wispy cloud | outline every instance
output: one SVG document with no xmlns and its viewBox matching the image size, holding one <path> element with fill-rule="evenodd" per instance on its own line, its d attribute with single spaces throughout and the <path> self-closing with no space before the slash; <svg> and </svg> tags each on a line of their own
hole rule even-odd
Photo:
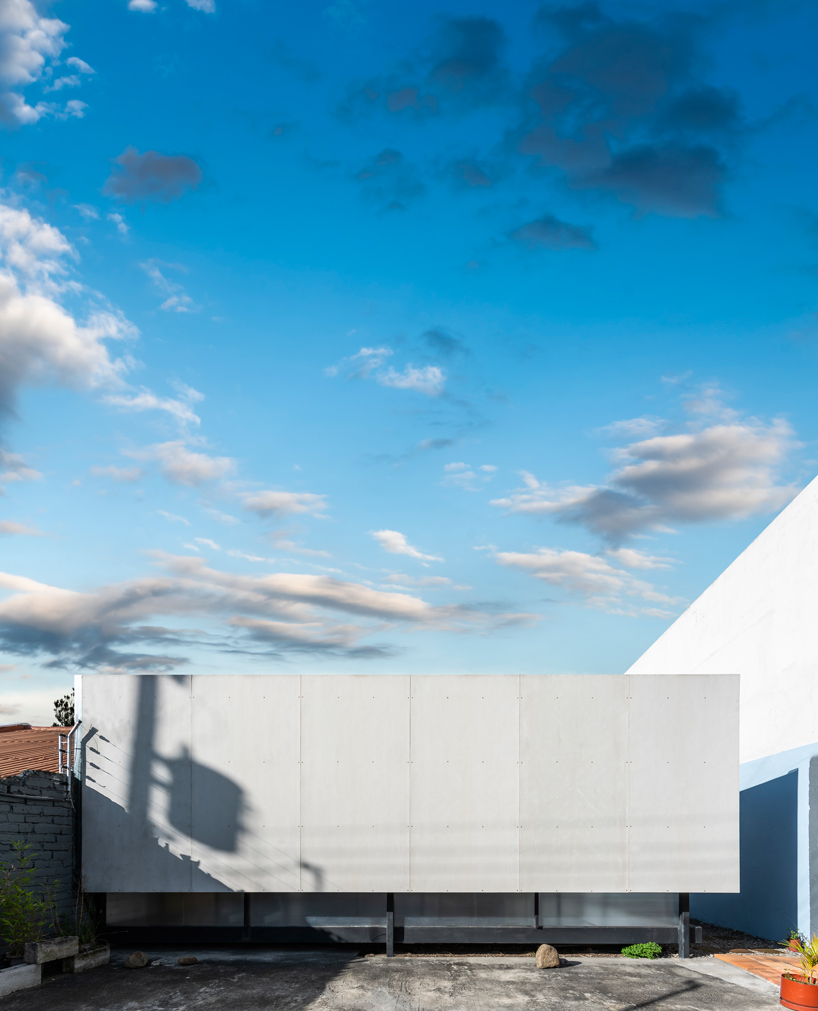
<svg viewBox="0 0 818 1011">
<path fill-rule="evenodd" d="M 328 506 L 325 495 L 309 493 L 266 490 L 242 493 L 243 505 L 245 509 L 261 517 L 286 516 L 303 514 L 321 517 L 325 513 Z"/>
<path fill-rule="evenodd" d="M 443 562 L 443 558 L 423 553 L 409 543 L 405 534 L 396 531 L 384 529 L 377 531 L 371 531 L 370 534 L 387 553 L 405 555 L 426 562 Z"/>
<path fill-rule="evenodd" d="M 155 259 L 151 259 L 139 265 L 144 270 L 164 299 L 159 307 L 161 311 L 184 312 L 197 312 L 199 308 L 187 293 L 182 285 L 167 276 L 163 271 L 173 270 L 187 274 L 187 269 L 181 264 L 168 263 Z"/>
<path fill-rule="evenodd" d="M 395 369 L 392 365 L 386 366 L 386 360 L 395 353 L 390 347 L 381 347 L 363 347 L 355 354 L 324 370 L 326 375 L 333 377 L 343 372 L 349 379 L 372 379 L 382 386 L 416 391 L 430 397 L 436 397 L 443 393 L 447 376 L 439 365 L 425 365 L 417 367 L 410 363 L 399 369 Z"/>
<path fill-rule="evenodd" d="M 476 491 L 493 479 L 498 468 L 494 465 L 484 464 L 474 468 L 463 462 L 452 462 L 444 466 L 444 477 L 441 483 L 445 486 L 457 488 L 468 491 Z"/>
<path fill-rule="evenodd" d="M 93 466 L 90 471 L 93 476 L 102 477 L 109 477 L 116 482 L 125 483 L 130 483 L 138 481 L 144 474 L 140 467 L 121 468 L 114 465 L 108 465 L 106 466 Z"/>
<path fill-rule="evenodd" d="M 194 487 L 219 479 L 233 472 L 237 466 L 234 459 L 227 457 L 215 457 L 189 449 L 183 440 L 174 440 L 137 449 L 122 450 L 123 454 L 137 460 L 158 461 L 162 475 L 173 483 Z"/>
<path fill-rule="evenodd" d="M 104 402 L 127 412 L 138 412 L 156 410 L 165 412 L 174 418 L 182 427 L 189 426 L 199 427 L 201 418 L 193 411 L 192 405 L 205 399 L 202 393 L 182 383 L 177 383 L 176 387 L 179 394 L 178 398 L 161 397 L 143 387 L 137 394 L 111 394 L 104 397 Z"/>
<path fill-rule="evenodd" d="M 640 613 L 668 617 L 674 613 L 666 608 L 679 603 L 678 599 L 661 592 L 652 585 L 633 576 L 623 569 L 613 566 L 607 558 L 577 551 L 546 548 L 540 548 L 532 552 L 497 552 L 494 557 L 499 564 L 509 568 L 516 568 L 551 585 L 582 596 L 589 606 L 611 612 L 635 615 Z M 649 604 L 647 610 L 644 604 L 634 605 L 628 598 L 636 598 Z"/>
<path fill-rule="evenodd" d="M 0 520 L 0 534 L 16 536 L 24 536 L 37 537 L 48 536 L 45 532 L 36 527 L 22 524 L 17 522 L 5 520 Z"/>
<path fill-rule="evenodd" d="M 358 641 L 402 627 L 456 631 L 483 630 L 537 617 L 517 614 L 490 614 L 456 605 L 435 606 L 409 593 L 384 591 L 329 576 L 279 572 L 262 576 L 244 575 L 209 567 L 203 558 L 152 553 L 162 572 L 84 593 L 43 584 L 21 576 L 0 572 L 0 587 L 13 593 L 0 603 L 0 646 L 10 654 L 48 657 L 50 665 L 118 672 L 171 669 L 189 661 L 178 651 L 198 646 L 231 651 L 252 651 L 251 642 L 263 643 L 269 655 L 297 652 L 357 656 L 389 656 L 394 648 L 378 644 L 360 646 Z M 162 627 L 157 620 L 192 618 L 215 625 L 215 633 L 186 631 L 184 627 Z"/>
</svg>

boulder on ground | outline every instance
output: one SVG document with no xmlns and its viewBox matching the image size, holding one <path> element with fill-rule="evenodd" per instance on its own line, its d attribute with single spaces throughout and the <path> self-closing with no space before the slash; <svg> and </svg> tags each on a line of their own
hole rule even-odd
<svg viewBox="0 0 818 1011">
<path fill-rule="evenodd" d="M 129 955 L 124 961 L 124 967 L 131 969 L 135 969 L 144 967 L 148 964 L 148 959 L 144 952 L 136 951 Z"/>
<path fill-rule="evenodd" d="M 541 944 L 536 952 L 535 959 L 536 967 L 539 969 L 559 967 L 560 963 L 559 955 L 556 948 L 548 944 Z"/>
<path fill-rule="evenodd" d="M 188 966 L 196 964 L 198 962 L 198 958 L 194 956 L 182 956 L 177 959 L 177 964 L 184 966 Z"/>
</svg>

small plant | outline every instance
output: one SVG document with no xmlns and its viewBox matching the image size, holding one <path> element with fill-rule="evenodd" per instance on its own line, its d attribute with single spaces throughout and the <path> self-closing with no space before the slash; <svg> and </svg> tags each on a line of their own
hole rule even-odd
<svg viewBox="0 0 818 1011">
<path fill-rule="evenodd" d="M 10 950 L 10 955 L 22 955 L 25 943 L 39 940 L 50 920 L 51 902 L 41 900 L 35 896 L 32 880 L 35 873 L 33 858 L 29 853 L 30 845 L 14 840 L 11 844 L 14 854 L 14 860 L 0 865 L 0 936 Z"/>
<path fill-rule="evenodd" d="M 629 958 L 641 958 L 654 959 L 662 954 L 662 946 L 655 942 L 646 942 L 644 943 L 637 943 L 626 947 L 622 949 L 621 954 Z"/>
<path fill-rule="evenodd" d="M 810 940 L 799 938 L 797 946 L 793 946 L 793 937 L 788 944 L 791 950 L 798 954 L 800 963 L 800 978 L 788 973 L 789 979 L 796 979 L 801 982 L 818 986 L 818 981 L 814 977 L 814 972 L 818 963 L 818 935 L 813 935 Z"/>
<path fill-rule="evenodd" d="M 779 943 L 794 951 L 797 951 L 800 945 L 804 943 L 806 939 L 800 932 L 795 929 L 791 929 L 787 938 Z"/>
</svg>

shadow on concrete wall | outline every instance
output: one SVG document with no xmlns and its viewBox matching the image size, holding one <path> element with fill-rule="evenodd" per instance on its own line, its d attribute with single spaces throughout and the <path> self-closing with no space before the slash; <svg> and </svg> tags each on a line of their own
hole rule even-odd
<svg viewBox="0 0 818 1011">
<path fill-rule="evenodd" d="M 706 922 L 741 930 L 770 940 L 780 940 L 797 926 L 797 804 L 798 772 L 792 771 L 786 775 L 742 791 L 740 797 L 740 830 L 741 890 L 739 894 L 691 895 L 691 915 Z"/>
<path fill-rule="evenodd" d="M 117 882 L 117 891 L 143 891 L 145 881 L 151 881 L 153 891 L 228 891 L 233 890 L 204 871 L 188 854 L 176 855 L 156 839 L 149 813 L 151 791 L 158 787 L 168 794 L 168 821 L 180 835 L 222 852 L 237 852 L 242 829 L 245 807 L 244 790 L 230 778 L 194 760 L 185 747 L 176 758 L 163 757 L 155 751 L 158 694 L 161 690 L 161 679 L 150 676 L 140 676 L 129 776 L 127 811 L 96 790 L 84 790 L 83 795 L 83 831 L 101 832 L 113 842 L 108 872 L 104 876 Z M 95 728 L 89 727 L 83 738 L 83 763 L 88 781 L 94 783 Z M 116 840 L 128 840 L 128 856 L 116 852 Z M 168 776 L 159 778 L 154 771 L 157 761 L 166 771 Z M 181 683 L 188 679 L 177 675 L 174 680 Z M 123 742 L 109 742 L 121 748 Z"/>
<path fill-rule="evenodd" d="M 171 825 L 182 833 L 189 833 L 193 840 L 223 852 L 237 852 L 240 834 L 243 830 L 243 818 L 245 802 L 243 789 L 232 780 L 215 770 L 195 761 L 185 746 L 176 759 L 161 759 L 169 773 L 171 782 L 158 784 L 169 792 L 169 820 Z"/>
</svg>

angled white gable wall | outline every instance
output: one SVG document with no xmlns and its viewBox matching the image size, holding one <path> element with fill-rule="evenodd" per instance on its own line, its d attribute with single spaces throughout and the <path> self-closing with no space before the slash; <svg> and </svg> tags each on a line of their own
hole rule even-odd
<svg viewBox="0 0 818 1011">
<path fill-rule="evenodd" d="M 818 478 L 809 484 L 629 669 L 630 674 L 740 674 L 740 739 L 742 802 L 742 895 L 694 903 L 693 912 L 705 919 L 741 928 L 776 940 L 796 925 L 804 934 L 818 929 L 818 650 Z"/>
</svg>

